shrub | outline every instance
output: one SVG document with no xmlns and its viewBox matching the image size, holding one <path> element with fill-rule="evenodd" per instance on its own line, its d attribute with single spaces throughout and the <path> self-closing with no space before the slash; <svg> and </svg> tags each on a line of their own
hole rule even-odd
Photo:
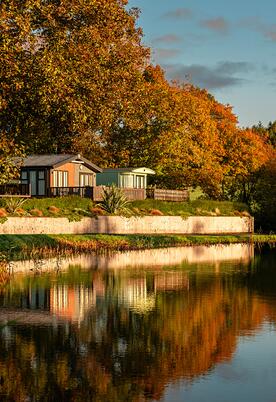
<svg viewBox="0 0 276 402">
<path fill-rule="evenodd" d="M 249 217 L 251 216 L 249 212 L 247 211 L 243 211 L 241 212 L 242 216 Z"/>
<path fill-rule="evenodd" d="M 164 215 L 160 210 L 156 209 L 152 209 L 151 211 L 150 209 L 150 214 L 154 216 L 163 216 Z"/>
<path fill-rule="evenodd" d="M 53 214 L 59 214 L 60 212 L 60 208 L 53 206 L 49 206 L 48 211 Z"/>
<path fill-rule="evenodd" d="M 241 212 L 236 210 L 234 212 L 235 217 L 236 216 L 241 216 Z"/>
<path fill-rule="evenodd" d="M 40 210 L 36 208 L 35 208 L 31 210 L 30 209 L 30 213 L 33 217 L 34 216 L 40 217 L 43 216 L 43 212 Z"/>
<path fill-rule="evenodd" d="M 121 189 L 113 185 L 111 187 L 104 189 L 103 190 L 103 200 L 97 205 L 101 208 L 108 213 L 113 214 L 129 215 L 133 215 L 133 213 L 129 207 L 130 203 L 124 194 Z"/>
<path fill-rule="evenodd" d="M 5 198 L 5 204 L 6 210 L 10 213 L 16 213 L 18 209 L 22 209 L 21 208 L 26 201 L 27 200 L 23 198 L 11 197 L 9 198 Z"/>
<path fill-rule="evenodd" d="M 0 208 L 0 218 L 5 217 L 7 216 L 7 212 L 4 208 Z"/>
<path fill-rule="evenodd" d="M 19 215 L 25 215 L 26 213 L 26 211 L 25 210 L 21 208 L 17 208 L 16 210 L 16 214 Z"/>
<path fill-rule="evenodd" d="M 105 212 L 102 208 L 98 207 L 92 207 L 89 209 L 92 214 L 97 216 L 98 215 L 104 215 L 105 213 Z"/>
</svg>

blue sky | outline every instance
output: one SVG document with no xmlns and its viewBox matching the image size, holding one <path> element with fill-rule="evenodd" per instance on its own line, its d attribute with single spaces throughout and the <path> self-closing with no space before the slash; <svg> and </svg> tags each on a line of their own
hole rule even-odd
<svg viewBox="0 0 276 402">
<path fill-rule="evenodd" d="M 137 25 L 142 27 L 144 34 L 144 43 L 152 48 L 152 60 L 155 64 L 159 64 L 164 68 L 169 79 L 175 78 L 185 81 L 189 81 L 195 84 L 208 89 L 220 102 L 234 106 L 234 112 L 238 117 L 241 126 L 250 126 L 261 121 L 265 124 L 276 119 L 276 0 L 234 0 L 230 1 L 220 0 L 129 0 L 129 6 L 140 8 L 141 14 Z"/>
</svg>

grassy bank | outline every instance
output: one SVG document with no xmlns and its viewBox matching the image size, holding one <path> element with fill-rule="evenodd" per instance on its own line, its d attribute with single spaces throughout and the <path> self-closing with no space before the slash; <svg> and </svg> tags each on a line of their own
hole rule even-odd
<svg viewBox="0 0 276 402">
<path fill-rule="evenodd" d="M 11 216 L 39 216 L 66 217 L 70 220 L 78 220 L 85 216 L 93 217 L 99 215 L 105 214 L 105 212 L 89 199 L 76 196 L 67 196 L 69 197 L 45 198 L 39 199 L 33 198 L 25 200 L 17 208 L 16 203 L 19 200 L 5 199 L 0 199 L 0 218 L 5 218 Z M 147 199 L 148 200 L 130 202 L 129 207 L 135 215 L 165 215 L 174 216 L 179 215 L 184 217 L 193 216 L 231 216 L 247 214 L 248 209 L 245 204 L 226 201 L 198 200 L 187 202 L 170 202 Z"/>
<path fill-rule="evenodd" d="M 163 215 L 184 216 L 206 216 L 210 215 L 217 216 L 233 216 L 243 214 L 247 215 L 248 208 L 245 204 L 236 202 L 225 201 L 205 200 L 198 200 L 187 202 L 168 202 L 164 201 L 147 199 L 142 201 L 134 201 L 131 203 L 133 208 L 136 208 L 143 213 L 147 214 L 151 214 L 153 211 L 157 210 L 161 211 Z"/>
<path fill-rule="evenodd" d="M 47 235 L 0 235 L 0 253 L 3 258 L 10 258 L 16 256 L 26 258 L 34 256 L 42 256 L 47 257 L 58 253 L 65 254 L 96 251 L 98 252 L 108 250 L 112 251 L 145 249 L 181 246 L 201 245 L 224 244 L 252 242 L 260 244 L 276 244 L 276 235 L 252 235 L 254 236 L 242 235 L 208 236 L 200 236 L 152 235 L 150 236 L 140 235 Z"/>
</svg>

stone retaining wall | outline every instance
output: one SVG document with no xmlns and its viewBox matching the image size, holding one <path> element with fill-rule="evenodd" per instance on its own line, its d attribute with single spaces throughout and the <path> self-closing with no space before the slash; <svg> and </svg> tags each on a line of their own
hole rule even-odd
<svg viewBox="0 0 276 402">
<path fill-rule="evenodd" d="M 254 229 L 254 219 L 249 217 L 214 217 L 192 216 L 185 219 L 179 216 L 148 216 L 136 218 L 134 217 L 129 218 L 114 216 L 101 216 L 97 218 L 84 218 L 78 222 L 69 222 L 67 218 L 33 217 L 12 217 L 2 224 L 0 224 L 0 234 L 86 234 L 90 233 L 113 234 L 218 234 L 253 233 Z"/>
</svg>

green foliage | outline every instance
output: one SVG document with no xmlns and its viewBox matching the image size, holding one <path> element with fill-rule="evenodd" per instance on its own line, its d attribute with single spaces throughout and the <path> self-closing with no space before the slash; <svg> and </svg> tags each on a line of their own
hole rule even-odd
<svg viewBox="0 0 276 402">
<path fill-rule="evenodd" d="M 24 198 L 12 197 L 8 197 L 10 198 L 4 198 L 5 202 L 5 207 L 8 213 L 16 213 L 19 208 L 22 208 L 26 201 L 26 199 Z"/>
<path fill-rule="evenodd" d="M 0 217 L 0 224 L 4 224 L 7 220 L 9 218 L 5 217 Z"/>
<path fill-rule="evenodd" d="M 3 128 L 1 128 L 1 121 L 0 124 L 0 185 L 5 184 L 19 177 L 19 167 L 20 163 L 16 164 L 15 163 L 13 158 L 16 157 L 20 158 L 24 156 L 24 149 L 22 144 L 17 142 L 13 139 L 11 135 L 7 135 Z M 0 111 L 1 109 L 1 95 L 0 97 Z M 0 120 L 1 118 L 1 111 L 0 113 Z"/>
<path fill-rule="evenodd" d="M 53 237 L 46 235 L 0 235 L 0 253 L 2 252 L 6 256 L 12 257 L 10 256 L 14 255 L 18 255 L 20 259 L 26 252 L 29 257 L 33 249 L 41 250 L 45 248 L 53 248 L 58 247 L 58 243 Z"/>
<path fill-rule="evenodd" d="M 75 213 L 68 216 L 69 223 L 70 222 L 76 222 L 81 221 L 82 217 L 83 216 L 77 213 Z"/>
<path fill-rule="evenodd" d="M 257 126 L 256 124 L 251 128 L 266 140 L 275 148 L 276 146 L 276 120 L 273 122 L 269 122 L 267 127 L 265 127 L 260 121 Z"/>
<path fill-rule="evenodd" d="M 121 215 L 128 216 L 133 215 L 133 213 L 129 207 L 130 206 L 130 202 L 129 202 L 121 189 L 113 185 L 111 187 L 103 189 L 103 198 L 101 202 L 97 205 L 99 206 L 108 213 L 117 215 Z"/>
<path fill-rule="evenodd" d="M 255 218 L 255 229 L 267 232 L 276 230 L 276 164 L 275 153 L 272 153 L 270 159 L 256 171 L 253 170 L 251 174 L 250 173 L 245 181 L 243 177 L 237 177 L 229 189 L 228 195 L 232 200 L 243 201 L 249 206 L 249 211 Z"/>
<path fill-rule="evenodd" d="M 253 212 L 256 216 L 256 227 L 258 227 L 265 231 L 276 231 L 276 159 L 273 159 L 266 164 L 258 173 L 258 177 L 256 181 L 254 195 L 252 205 Z"/>
</svg>

